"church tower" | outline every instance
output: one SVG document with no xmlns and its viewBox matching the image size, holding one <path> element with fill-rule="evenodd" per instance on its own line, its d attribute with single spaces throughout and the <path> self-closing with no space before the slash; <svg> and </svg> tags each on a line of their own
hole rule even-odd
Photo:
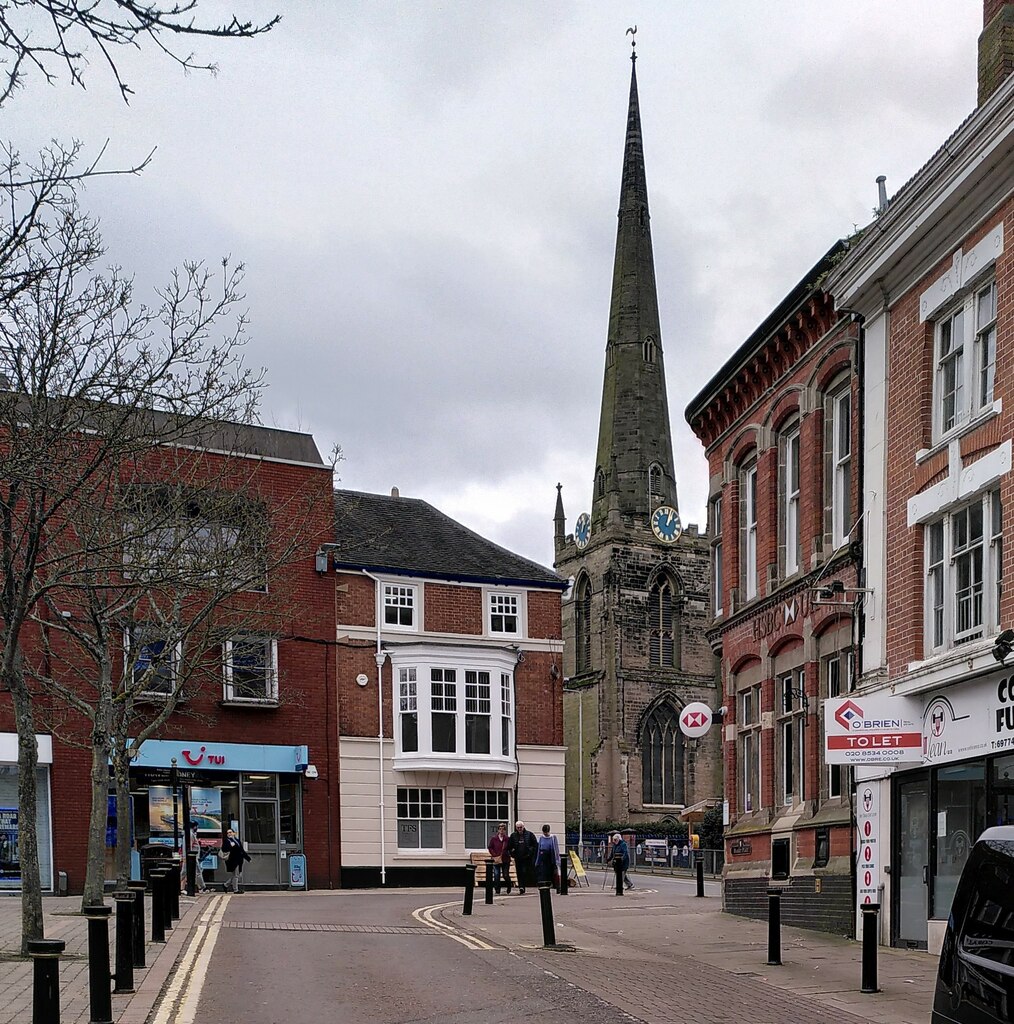
<svg viewBox="0 0 1014 1024">
<path fill-rule="evenodd" d="M 720 728 L 716 726 L 703 740 L 685 740 L 678 725 L 681 708 L 695 700 L 717 708 L 715 661 L 704 633 L 709 623 L 709 547 L 707 535 L 680 522 L 658 306 L 636 73 L 636 53 L 631 53 L 632 64 L 597 453 L 590 511 L 576 517 L 572 534 L 567 533 L 562 491 L 558 488 L 554 518 L 555 568 L 574 582 L 564 607 L 565 739 L 567 746 L 567 825 L 583 820 L 630 824 L 676 816 L 690 806 L 718 798 L 721 789 Z"/>
</svg>

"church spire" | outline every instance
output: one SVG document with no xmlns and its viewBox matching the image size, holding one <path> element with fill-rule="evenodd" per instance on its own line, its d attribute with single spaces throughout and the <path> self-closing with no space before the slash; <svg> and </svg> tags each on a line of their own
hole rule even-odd
<svg viewBox="0 0 1014 1024">
<path fill-rule="evenodd" d="M 677 507 L 676 490 L 653 257 L 636 74 L 636 53 L 631 53 L 632 65 L 625 145 L 618 214 L 618 222 L 592 510 L 593 527 L 616 515 L 647 523 L 651 508 L 663 502 Z"/>
</svg>

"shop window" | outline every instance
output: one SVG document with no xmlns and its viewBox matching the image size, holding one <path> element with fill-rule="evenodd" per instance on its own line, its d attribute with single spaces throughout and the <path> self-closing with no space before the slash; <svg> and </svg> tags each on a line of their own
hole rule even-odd
<svg viewBox="0 0 1014 1024">
<path fill-rule="evenodd" d="M 992 766 L 992 781 L 991 785 L 992 801 L 989 819 L 989 825 L 1014 825 L 1014 754 L 994 759 Z"/>
<path fill-rule="evenodd" d="M 417 614 L 417 586 L 412 586 L 389 584 L 383 584 L 383 603 L 384 626 L 406 630 L 414 630 L 418 629 Z"/>
<path fill-rule="evenodd" d="M 442 789 L 399 787 L 397 791 L 397 844 L 399 850 L 441 850 L 443 846 L 443 793 Z"/>
<path fill-rule="evenodd" d="M 684 739 L 679 727 L 676 711 L 670 705 L 662 704 L 651 711 L 643 725 L 640 740 L 642 763 L 642 801 L 645 805 L 681 806 L 685 803 L 684 780 Z"/>
<path fill-rule="evenodd" d="M 21 889 L 21 878 L 18 841 L 19 814 L 18 805 L 18 767 L 13 764 L 0 764 L 0 891 L 11 889 Z M 36 775 L 37 787 L 36 827 L 37 831 L 39 867 L 42 888 L 47 891 L 51 890 L 53 877 L 49 776 L 49 767 L 38 767 Z"/>
<path fill-rule="evenodd" d="M 828 865 L 830 858 L 830 830 L 827 826 L 815 829 L 815 855 L 813 863 L 813 868 L 822 868 Z"/>
<path fill-rule="evenodd" d="M 508 833 L 512 830 L 509 821 L 509 793 L 505 790 L 485 790 L 465 789 L 464 794 L 464 828 L 465 848 L 471 850 L 486 850 L 490 838 L 496 831 L 498 824 L 508 823 Z"/>
<path fill-rule="evenodd" d="M 790 859 L 791 841 L 787 838 L 772 839 L 771 848 L 771 878 L 781 880 L 788 879 L 790 875 Z"/>
<path fill-rule="evenodd" d="M 226 641 L 224 648 L 225 700 L 240 702 L 278 702 L 277 640 L 269 637 L 246 635 L 238 635 Z"/>
<path fill-rule="evenodd" d="M 935 853 L 933 867 L 932 903 L 931 918 L 944 920 L 948 915 L 961 872 L 976 840 L 985 827 L 986 809 L 985 762 L 976 762 L 940 767 L 936 772 L 936 787 Z"/>
</svg>

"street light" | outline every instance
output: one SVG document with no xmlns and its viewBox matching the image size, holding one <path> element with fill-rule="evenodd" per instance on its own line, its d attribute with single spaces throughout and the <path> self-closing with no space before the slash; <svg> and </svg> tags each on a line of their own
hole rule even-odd
<svg viewBox="0 0 1014 1024">
<path fill-rule="evenodd" d="M 565 679 L 564 692 L 577 692 L 579 704 L 578 717 L 578 755 L 579 759 L 578 770 L 579 800 L 579 833 L 578 842 L 579 856 L 584 856 L 583 841 L 583 805 L 584 799 L 583 776 L 583 687 L 575 687 L 567 688 Z"/>
</svg>

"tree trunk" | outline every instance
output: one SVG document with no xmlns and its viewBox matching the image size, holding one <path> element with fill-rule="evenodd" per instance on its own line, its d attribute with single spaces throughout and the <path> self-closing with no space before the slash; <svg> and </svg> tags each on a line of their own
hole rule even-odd
<svg viewBox="0 0 1014 1024">
<path fill-rule="evenodd" d="M 37 829 L 37 776 L 38 752 L 31 697 L 18 661 L 5 672 L 5 680 L 11 692 L 18 738 L 18 793 L 19 853 L 22 893 L 22 954 L 27 956 L 28 940 L 44 938 L 44 929 Z"/>
<path fill-rule="evenodd" d="M 104 898 L 106 833 L 108 810 L 109 776 L 109 748 L 108 733 L 97 725 L 93 731 L 93 740 L 91 774 L 91 805 L 89 818 L 86 869 L 81 905 L 82 910 L 90 905 L 103 904 Z"/>
<path fill-rule="evenodd" d="M 129 759 L 124 756 L 115 755 L 113 763 L 114 768 L 117 816 L 117 839 L 115 852 L 116 884 L 118 890 L 125 890 L 130 879 L 131 831 L 131 811 L 129 785 Z"/>
</svg>

